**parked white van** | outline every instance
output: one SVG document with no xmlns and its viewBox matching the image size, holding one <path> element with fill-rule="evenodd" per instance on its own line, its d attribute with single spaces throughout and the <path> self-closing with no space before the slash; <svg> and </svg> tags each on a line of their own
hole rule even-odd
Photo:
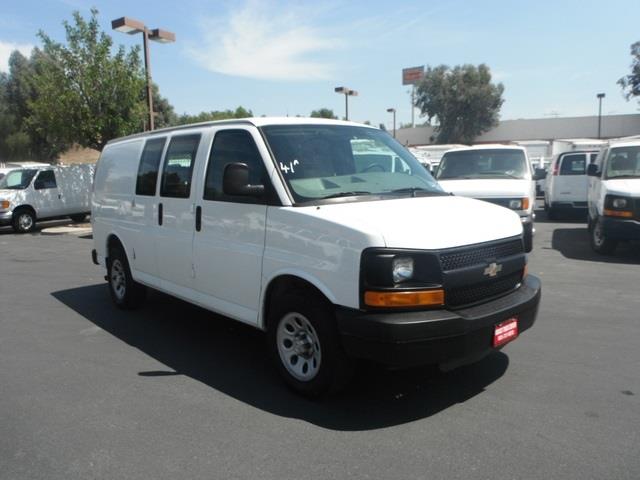
<svg viewBox="0 0 640 480">
<path fill-rule="evenodd" d="M 591 235 L 591 246 L 596 252 L 604 254 L 613 253 L 619 241 L 640 240 L 640 140 L 627 141 L 613 142 L 600 152 L 594 164 L 588 166 L 589 183 L 588 198 L 588 225 Z"/>
<path fill-rule="evenodd" d="M 66 167 L 18 168 L 8 170 L 0 181 L 0 225 L 12 225 L 16 233 L 24 233 L 32 231 L 35 227 L 37 221 L 42 220 L 67 217 L 76 222 L 82 222 L 90 211 L 90 197 L 93 173 L 93 165 L 74 165 Z"/>
<path fill-rule="evenodd" d="M 550 220 L 555 220 L 560 212 L 568 213 L 572 211 L 587 211 L 587 195 L 588 187 L 587 166 L 595 161 L 598 151 L 572 151 L 559 154 L 552 161 L 550 171 L 546 178 L 545 198 L 544 206 Z"/>
<path fill-rule="evenodd" d="M 443 155 L 436 177 L 439 183 L 447 192 L 490 202 L 515 211 L 519 216 L 524 229 L 525 252 L 530 252 L 533 244 L 535 208 L 535 181 L 544 177 L 544 170 L 536 170 L 535 176 L 524 146 L 501 145 L 481 145 L 459 148 L 448 151 Z"/>
<path fill-rule="evenodd" d="M 342 386 L 349 377 L 353 357 L 399 366 L 436 363 L 449 368 L 476 360 L 507 343 L 534 323 L 540 298 L 540 281 L 527 273 L 521 223 L 517 214 L 491 204 L 446 194 L 418 161 L 386 132 L 350 122 L 295 118 L 259 118 L 196 124 L 126 137 L 107 143 L 98 162 L 92 199 L 93 261 L 106 268 L 110 294 L 117 307 L 132 308 L 141 302 L 148 286 L 266 331 L 269 347 L 277 368 L 289 387 L 313 397 Z M 376 154 L 395 159 L 402 168 L 390 168 L 377 157 L 368 162 L 358 153 L 364 140 L 375 147 Z"/>
</svg>

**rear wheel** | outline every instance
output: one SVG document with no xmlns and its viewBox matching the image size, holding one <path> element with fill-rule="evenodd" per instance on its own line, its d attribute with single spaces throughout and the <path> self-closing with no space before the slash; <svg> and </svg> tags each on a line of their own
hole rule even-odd
<svg viewBox="0 0 640 480">
<path fill-rule="evenodd" d="M 287 385 L 296 392 L 308 397 L 317 397 L 331 391 L 335 392 L 343 388 L 351 377 L 353 372 L 353 361 L 349 359 L 343 349 L 337 329 L 333 307 L 316 293 L 304 290 L 298 290 L 278 295 L 273 301 L 269 316 L 267 338 L 271 355 L 277 369 Z"/>
<path fill-rule="evenodd" d="M 139 306 L 146 296 L 146 288 L 133 280 L 127 258 L 121 246 L 114 246 L 110 248 L 107 266 L 107 275 L 111 297 L 116 306 L 122 309 L 133 309 Z"/>
<path fill-rule="evenodd" d="M 14 211 L 12 224 L 13 228 L 16 233 L 27 233 L 31 232 L 35 229 L 36 221 L 34 213 L 30 209 L 21 208 Z"/>
<path fill-rule="evenodd" d="M 557 209 L 551 206 L 548 206 L 547 211 L 547 215 L 550 220 L 554 220 L 554 221 L 558 219 L 558 213 Z"/>
<path fill-rule="evenodd" d="M 617 246 L 617 241 L 607 238 L 602 227 L 602 223 L 600 219 L 596 219 L 592 224 L 591 233 L 591 243 L 592 249 L 596 252 L 600 254 L 609 254 L 613 253 Z"/>
</svg>

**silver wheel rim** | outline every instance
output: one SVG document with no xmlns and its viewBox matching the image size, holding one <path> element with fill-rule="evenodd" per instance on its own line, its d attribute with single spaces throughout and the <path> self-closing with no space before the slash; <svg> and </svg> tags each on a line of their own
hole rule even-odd
<svg viewBox="0 0 640 480">
<path fill-rule="evenodd" d="M 33 224 L 33 218 L 28 214 L 24 213 L 18 216 L 18 224 L 21 230 L 26 231 L 30 230 L 32 228 Z"/>
<path fill-rule="evenodd" d="M 277 347 L 280 358 L 288 373 L 298 380 L 303 381 L 311 381 L 317 374 L 321 365 L 321 350 L 318 335 L 309 320 L 303 314 L 292 312 L 285 315 L 280 321 L 277 328 Z"/>
<path fill-rule="evenodd" d="M 122 263 L 119 259 L 115 259 L 112 263 L 111 268 L 111 274 L 110 278 L 113 291 L 118 300 L 123 300 L 126 292 L 126 278 L 124 270 Z"/>
<path fill-rule="evenodd" d="M 598 221 L 594 226 L 593 229 L 593 235 L 594 243 L 597 247 L 601 247 L 604 241 L 604 239 L 602 233 L 601 225 L 600 225 Z"/>
</svg>

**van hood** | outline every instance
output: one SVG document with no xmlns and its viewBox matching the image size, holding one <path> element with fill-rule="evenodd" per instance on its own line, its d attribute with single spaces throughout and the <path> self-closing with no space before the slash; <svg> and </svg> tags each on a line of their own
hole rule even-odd
<svg viewBox="0 0 640 480">
<path fill-rule="evenodd" d="M 395 248 L 430 249 L 441 249 L 480 243 L 515 236 L 522 234 L 522 226 L 519 216 L 514 212 L 494 204 L 461 197 L 447 196 L 422 197 L 334 204 L 317 207 L 293 207 L 332 224 L 357 230 L 373 238 L 382 237 L 386 247 Z"/>
<path fill-rule="evenodd" d="M 21 190 L 4 189 L 0 189 L 0 200 L 7 200 L 13 203 L 13 202 L 20 194 Z"/>
<path fill-rule="evenodd" d="M 461 196 L 476 198 L 498 198 L 527 197 L 530 193 L 532 180 L 526 179 L 462 179 L 458 180 L 446 180 L 438 181 L 439 185 L 446 191 Z"/>
<path fill-rule="evenodd" d="M 607 192 L 616 195 L 636 197 L 640 197 L 640 178 L 634 178 L 632 179 L 612 179 L 606 180 L 606 186 Z"/>
</svg>

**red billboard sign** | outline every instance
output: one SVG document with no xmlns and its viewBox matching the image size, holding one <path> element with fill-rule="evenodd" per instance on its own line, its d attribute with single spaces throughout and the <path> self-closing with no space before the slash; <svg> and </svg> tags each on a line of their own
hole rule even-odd
<svg viewBox="0 0 640 480">
<path fill-rule="evenodd" d="M 406 68 L 402 70 L 402 85 L 414 85 L 418 83 L 423 79 L 424 75 L 424 66 L 419 66 L 421 67 L 416 67 Z"/>
</svg>

